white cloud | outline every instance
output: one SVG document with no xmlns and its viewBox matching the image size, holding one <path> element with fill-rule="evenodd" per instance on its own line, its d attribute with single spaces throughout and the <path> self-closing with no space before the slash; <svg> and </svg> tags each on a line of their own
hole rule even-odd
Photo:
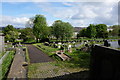
<svg viewBox="0 0 120 80">
<path fill-rule="evenodd" d="M 2 2 L 118 2 L 120 0 L 2 0 Z"/>
<path fill-rule="evenodd" d="M 1 15 L 0 20 L 2 23 L 3 24 L 0 24 L 1 27 L 6 26 L 9 24 L 10 24 L 16 27 L 24 27 L 26 23 L 29 19 L 30 18 L 24 17 L 16 17 L 6 16 L 2 16 Z"/>
<path fill-rule="evenodd" d="M 73 2 L 69 3 L 65 2 L 62 4 L 70 7 L 55 7 L 51 4 L 53 4 L 54 3 L 49 3 L 39 6 L 44 11 L 59 19 L 64 20 L 69 22 L 74 26 L 88 26 L 90 24 L 100 24 L 100 23 L 109 25 L 113 25 L 118 23 L 118 7 L 117 3 L 113 2 L 115 3 L 107 2 L 81 2 L 77 3 L 79 2 L 75 3 Z M 50 6 L 52 5 L 52 7 Z"/>
<path fill-rule="evenodd" d="M 112 0 L 109 2 L 105 0 L 107 2 L 63 2 L 62 4 L 66 6 L 60 7 L 54 6 L 55 3 L 49 3 L 45 2 L 41 3 L 35 3 L 41 10 L 42 8 L 42 11 L 47 13 L 49 13 L 45 15 L 46 17 L 47 18 L 48 14 L 52 16 L 54 19 L 54 17 L 58 19 L 62 19 L 61 20 L 70 22 L 73 26 L 77 26 L 77 27 L 81 26 L 85 26 L 84 27 L 89 25 L 90 24 L 99 24 L 101 23 L 109 25 L 113 25 L 118 23 L 118 7 L 117 3 Z M 6 16 L 2 16 L 3 19 L 1 21 L 3 22 L 0 26 L 6 26 L 7 24 L 11 24 L 13 25 L 22 27 L 25 26 L 26 21 L 30 20 L 26 17 L 14 17 Z M 53 21 L 53 19 L 51 20 L 47 19 L 48 24 L 48 25 L 52 25 Z M 31 13 L 30 16 L 32 15 Z"/>
</svg>

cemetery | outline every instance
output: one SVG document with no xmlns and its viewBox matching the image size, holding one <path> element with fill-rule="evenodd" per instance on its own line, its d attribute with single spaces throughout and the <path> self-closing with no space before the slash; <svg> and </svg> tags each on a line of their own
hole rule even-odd
<svg viewBox="0 0 120 80">
<path fill-rule="evenodd" d="M 51 27 L 47 25 L 46 18 L 42 15 L 35 15 L 34 20 L 31 20 L 32 18 L 29 19 L 33 22 L 29 22 L 27 23 L 32 23 L 32 27 L 28 27 L 21 29 L 17 29 L 12 26 L 14 25 L 7 25 L 2 32 L 5 34 L 0 34 L 0 65 L 0 69 L 2 73 L 0 77 L 2 80 L 11 78 L 14 80 L 16 80 L 20 78 L 27 79 L 33 79 L 31 78 L 40 79 L 54 79 L 63 78 L 71 80 L 79 79 L 83 80 L 94 79 L 99 80 L 111 78 L 116 80 L 118 77 L 120 69 L 118 68 L 120 64 L 114 63 L 118 61 L 119 61 L 120 55 L 119 56 L 120 50 L 120 39 L 119 25 L 114 25 L 110 27 L 114 28 L 116 29 L 110 32 L 107 31 L 108 26 L 105 24 L 89 24 L 89 26 L 84 28 L 79 28 L 82 29 L 77 32 L 73 29 L 75 29 L 69 22 L 65 22 L 61 20 L 55 20 Z M 109 74 L 107 75 L 111 77 L 106 77 L 105 74 Z M 111 73 L 114 71 L 115 75 Z M 113 56 L 114 60 L 112 58 Z M 113 36 L 116 35 L 115 37 Z M 4 38 L 5 35 L 5 40 Z"/>
</svg>

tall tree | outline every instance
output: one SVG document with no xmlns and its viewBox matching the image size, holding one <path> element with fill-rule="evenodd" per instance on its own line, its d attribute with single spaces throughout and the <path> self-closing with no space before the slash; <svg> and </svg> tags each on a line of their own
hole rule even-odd
<svg viewBox="0 0 120 80">
<path fill-rule="evenodd" d="M 21 32 L 20 37 L 21 40 L 22 38 L 24 42 L 27 41 L 34 40 L 34 37 L 32 28 L 25 28 L 20 31 Z"/>
<path fill-rule="evenodd" d="M 18 32 L 16 31 L 9 31 L 5 36 L 5 41 L 15 42 L 15 41 L 18 37 Z"/>
<path fill-rule="evenodd" d="M 58 20 L 54 22 L 52 26 L 52 34 L 58 39 L 62 39 L 60 40 L 71 38 L 73 34 L 73 27 L 70 23 L 66 22 L 62 22 L 61 20 Z"/>
<path fill-rule="evenodd" d="M 18 32 L 12 25 L 8 25 L 3 29 L 3 33 L 5 34 L 5 41 L 7 41 L 14 42 L 18 37 Z"/>
<path fill-rule="evenodd" d="M 96 27 L 97 35 L 98 38 L 107 38 L 108 37 L 107 26 L 104 24 L 99 24 L 94 27 Z"/>
<path fill-rule="evenodd" d="M 87 37 L 91 38 L 95 38 L 96 36 L 96 32 L 97 34 L 95 25 L 91 24 L 87 27 L 87 30 L 86 31 Z"/>
<path fill-rule="evenodd" d="M 120 28 L 120 25 L 114 25 L 109 27 L 114 30 L 109 31 L 109 35 L 112 36 L 118 36 L 118 32 Z"/>
<path fill-rule="evenodd" d="M 86 35 L 86 28 L 82 28 L 84 29 L 80 30 L 78 34 L 77 33 L 77 38 L 82 37 L 86 37 L 87 33 Z"/>
<path fill-rule="evenodd" d="M 8 25 L 3 29 L 3 33 L 6 35 L 9 31 L 15 31 L 16 29 L 12 26 L 14 25 Z"/>
<path fill-rule="evenodd" d="M 40 41 L 38 40 L 40 39 L 41 40 L 47 38 L 48 34 L 48 29 L 46 21 L 46 18 L 42 15 L 36 15 L 33 22 L 33 34 L 34 34 L 36 38 L 36 42 Z"/>
</svg>

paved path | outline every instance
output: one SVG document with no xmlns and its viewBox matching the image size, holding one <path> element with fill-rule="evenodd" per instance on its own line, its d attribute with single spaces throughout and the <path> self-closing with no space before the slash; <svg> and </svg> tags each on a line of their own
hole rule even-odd
<svg viewBox="0 0 120 80">
<path fill-rule="evenodd" d="M 49 62 L 54 60 L 48 56 L 48 55 L 44 53 L 40 50 L 34 46 L 32 45 L 27 45 L 29 55 L 30 59 L 30 63 L 36 63 Z"/>
<path fill-rule="evenodd" d="M 20 78 L 26 78 L 26 69 L 22 66 L 23 64 L 24 61 L 25 63 L 25 53 L 21 48 L 17 48 L 15 56 L 12 64 L 8 75 L 8 79 L 11 78 L 15 78 L 13 79 Z"/>
</svg>

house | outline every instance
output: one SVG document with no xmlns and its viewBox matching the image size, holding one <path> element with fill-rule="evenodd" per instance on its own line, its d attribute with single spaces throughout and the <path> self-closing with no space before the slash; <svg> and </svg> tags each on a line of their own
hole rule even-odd
<svg viewBox="0 0 120 80">
<path fill-rule="evenodd" d="M 4 34 L 2 33 L 0 33 L 0 53 L 4 51 Z"/>
<path fill-rule="evenodd" d="M 109 31 L 113 31 L 113 29 L 109 27 L 107 29 L 108 33 Z"/>
</svg>

